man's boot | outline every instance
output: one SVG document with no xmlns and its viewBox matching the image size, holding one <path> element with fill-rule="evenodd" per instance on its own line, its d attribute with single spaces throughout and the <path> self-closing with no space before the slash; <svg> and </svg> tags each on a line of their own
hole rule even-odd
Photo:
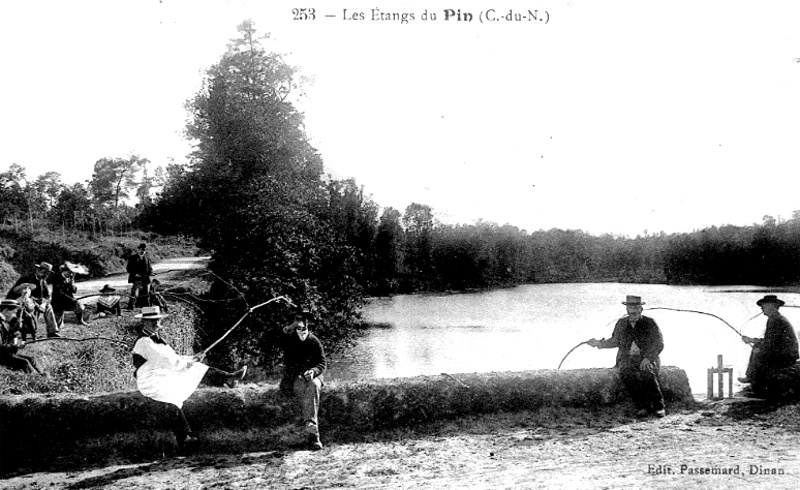
<svg viewBox="0 0 800 490">
<path fill-rule="evenodd" d="M 225 380 L 224 384 L 229 388 L 235 388 L 238 384 L 245 376 L 247 372 L 247 367 L 246 365 L 241 368 L 232 374 Z"/>
<path fill-rule="evenodd" d="M 80 325 L 87 326 L 89 326 L 89 323 L 85 321 L 84 316 L 84 311 L 80 310 L 76 311 L 76 315 L 77 321 Z"/>
</svg>

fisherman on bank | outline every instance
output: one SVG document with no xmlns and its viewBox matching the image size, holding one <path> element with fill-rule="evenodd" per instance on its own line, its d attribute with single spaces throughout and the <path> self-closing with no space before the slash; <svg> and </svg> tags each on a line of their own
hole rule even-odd
<svg viewBox="0 0 800 490">
<path fill-rule="evenodd" d="M 134 375 L 139 393 L 155 401 L 162 403 L 169 412 L 173 431 L 179 449 L 183 449 L 186 443 L 192 440 L 193 434 L 183 410 L 183 404 L 196 389 L 205 376 L 209 384 L 235 387 L 248 371 L 246 366 L 232 374 L 203 364 L 204 354 L 199 354 L 192 356 L 180 355 L 160 337 L 161 320 L 167 316 L 162 314 L 159 307 L 143 307 L 142 313 L 135 317 L 141 319 L 140 336 L 135 343 L 132 351 L 135 370 Z"/>
<path fill-rule="evenodd" d="M 637 416 L 642 418 L 652 414 L 660 418 L 665 416 L 665 405 L 659 383 L 660 355 L 664 347 L 663 338 L 659 328 L 652 318 L 642 315 L 642 307 L 645 303 L 641 301 L 641 297 L 628 295 L 624 304 L 629 315 L 617 321 L 610 339 L 590 339 L 586 344 L 598 348 L 618 348 L 615 365 L 626 388 L 638 410 Z"/>
<path fill-rule="evenodd" d="M 45 261 L 35 265 L 35 270 L 33 274 L 20 277 L 8 293 L 6 298 L 13 299 L 18 299 L 24 295 L 24 289 L 30 289 L 30 298 L 35 304 L 35 311 L 28 313 L 23 313 L 23 319 L 29 326 L 35 327 L 36 324 L 35 313 L 42 313 L 45 321 L 48 337 L 60 337 L 58 333 L 59 329 L 51 303 L 51 291 L 48 283 L 48 279 L 53 270 L 53 266 Z M 34 288 L 24 287 L 19 287 L 25 284 L 32 284 Z"/>
<path fill-rule="evenodd" d="M 753 338 L 746 336 L 742 336 L 742 341 L 753 347 L 746 372 L 746 376 L 738 381 L 745 383 L 750 383 L 753 394 L 768 399 L 773 398 L 800 397 L 800 370 L 796 364 L 800 355 L 798 348 L 798 340 L 790 322 L 779 312 L 779 308 L 786 303 L 782 300 L 778 299 L 776 295 L 767 295 L 755 303 L 761 308 L 764 315 L 768 317 L 764 338 Z"/>
<path fill-rule="evenodd" d="M 284 328 L 281 340 L 281 346 L 283 351 L 284 369 L 283 375 L 280 385 L 280 390 L 284 395 L 295 398 L 300 401 L 303 420 L 305 426 L 308 449 L 317 450 L 323 449 L 319 434 L 318 414 L 321 388 L 324 384 L 323 375 L 327 365 L 325 353 L 322 344 L 316 336 L 309 331 L 309 325 L 312 319 L 311 311 L 303 310 L 295 316 L 292 324 Z"/>
<path fill-rule="evenodd" d="M 13 370 L 17 370 L 29 373 L 35 373 L 42 374 L 36 363 L 35 359 L 31 356 L 19 353 L 19 350 L 23 348 L 25 344 L 21 337 L 19 330 L 20 325 L 19 312 L 21 305 L 17 300 L 11 299 L 4 299 L 0 301 L 0 364 Z"/>
</svg>

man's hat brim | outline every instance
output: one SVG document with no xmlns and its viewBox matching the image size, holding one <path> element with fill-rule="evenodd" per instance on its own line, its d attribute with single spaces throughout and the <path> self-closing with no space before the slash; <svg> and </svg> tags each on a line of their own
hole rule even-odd
<svg viewBox="0 0 800 490">
<path fill-rule="evenodd" d="M 30 283 L 22 283 L 13 288 L 12 291 L 13 294 L 22 294 L 23 290 L 27 288 L 31 290 L 32 292 L 35 288 L 36 290 L 37 285 Z"/>
<path fill-rule="evenodd" d="M 770 303 L 775 304 L 779 306 L 781 306 L 786 305 L 784 301 L 779 299 L 775 296 L 772 295 L 768 295 L 763 298 L 757 301 L 756 303 L 759 307 L 766 303 Z"/>
</svg>

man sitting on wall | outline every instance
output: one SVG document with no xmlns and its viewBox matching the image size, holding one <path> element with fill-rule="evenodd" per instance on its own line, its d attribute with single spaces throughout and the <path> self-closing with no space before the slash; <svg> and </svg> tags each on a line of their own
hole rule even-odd
<svg viewBox="0 0 800 490">
<path fill-rule="evenodd" d="M 743 335 L 742 340 L 753 347 L 747 369 L 745 378 L 740 378 L 739 382 L 750 383 L 754 395 L 766 398 L 795 398 L 800 397 L 800 371 L 797 367 L 799 355 L 797 338 L 793 328 L 788 319 L 779 312 L 779 308 L 786 303 L 773 295 L 767 295 L 755 303 L 761 308 L 764 315 L 768 317 L 764 338 L 753 338 Z"/>
<path fill-rule="evenodd" d="M 659 383 L 658 375 L 660 368 L 660 354 L 664 347 L 663 338 L 659 328 L 654 320 L 642 314 L 644 304 L 640 297 L 628 295 L 624 304 L 629 315 L 620 319 L 616 324 L 610 339 L 591 339 L 586 344 L 598 348 L 617 348 L 616 365 L 623 383 L 638 409 L 637 417 L 645 417 L 651 413 L 660 418 L 665 416 L 665 405 Z"/>
<path fill-rule="evenodd" d="M 323 375 L 327 365 L 324 349 L 318 338 L 308 330 L 313 315 L 307 310 L 303 310 L 295 316 L 292 324 L 284 328 L 281 343 L 284 359 L 284 371 L 280 386 L 281 392 L 285 395 L 295 398 L 300 402 L 303 420 L 305 426 L 308 448 L 312 450 L 319 450 L 323 448 L 319 436 L 318 413 L 321 389 L 324 384 Z"/>
</svg>

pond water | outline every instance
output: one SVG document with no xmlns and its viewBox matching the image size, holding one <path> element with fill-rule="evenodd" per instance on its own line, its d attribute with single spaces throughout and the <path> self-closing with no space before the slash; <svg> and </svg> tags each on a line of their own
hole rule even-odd
<svg viewBox="0 0 800 490">
<path fill-rule="evenodd" d="M 755 287 L 718 287 L 601 283 L 527 285 L 478 293 L 407 295 L 372 300 L 362 313 L 368 321 L 384 324 L 386 328 L 371 328 L 352 350 L 331 358 L 329 379 L 384 378 L 480 372 L 556 369 L 567 352 L 577 344 L 591 338 L 610 337 L 616 320 L 626 314 L 623 302 L 627 294 L 640 295 L 646 304 L 644 315 L 654 318 L 662 330 L 666 347 L 661 355 L 662 365 L 678 366 L 687 372 L 693 393 L 704 394 L 707 388 L 707 368 L 717 365 L 717 355 L 722 354 L 724 364 L 734 367 L 734 377 L 743 376 L 750 350 L 735 332 L 721 320 L 703 314 L 653 309 L 666 308 L 701 311 L 719 316 L 746 336 L 761 337 L 767 320 L 761 313 L 755 302 L 770 291 Z M 595 349 L 584 345 L 574 350 L 564 362 L 562 369 L 614 366 L 616 349 Z M 800 326 L 800 308 L 783 307 L 781 311 L 797 330 Z M 779 293 L 788 305 L 800 305 L 800 293 Z"/>
</svg>

